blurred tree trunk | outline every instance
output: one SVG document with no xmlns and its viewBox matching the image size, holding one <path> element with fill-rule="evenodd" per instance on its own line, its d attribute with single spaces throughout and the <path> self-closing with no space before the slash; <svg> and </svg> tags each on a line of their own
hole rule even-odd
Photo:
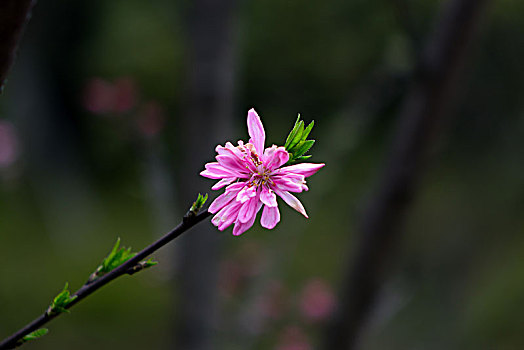
<svg viewBox="0 0 524 350">
<path fill-rule="evenodd" d="M 481 11 L 487 1 L 481 0 L 453 0 L 445 3 L 439 20 L 416 69 L 412 85 L 407 95 L 400 117 L 399 123 L 383 175 L 375 195 L 364 213 L 359 232 L 359 241 L 356 246 L 355 258 L 347 272 L 343 282 L 339 308 L 327 330 L 324 348 L 330 350 L 355 348 L 361 331 L 387 273 L 391 260 L 400 241 L 403 225 L 419 180 L 423 166 L 427 159 L 428 150 L 431 146 L 443 121 L 457 85 L 457 79 L 467 52 L 467 44 L 471 41 L 480 17 Z"/>
<path fill-rule="evenodd" d="M 180 201 L 183 210 L 189 207 L 199 192 L 210 192 L 209 182 L 198 175 L 204 168 L 204 163 L 214 158 L 215 146 L 219 143 L 224 143 L 231 135 L 232 113 L 234 101 L 235 61 L 236 42 L 235 37 L 236 1 L 195 0 L 185 3 L 184 13 L 187 47 L 187 78 L 185 92 L 185 104 L 182 119 L 177 123 L 180 132 L 178 142 L 181 160 L 177 165 Z M 217 285 L 219 246 L 219 233 L 211 224 L 207 223 L 195 228 L 191 235 L 184 237 L 178 250 L 180 260 L 179 297 L 179 306 L 176 310 L 176 349 L 187 350 L 205 350 L 213 348 L 213 335 L 217 320 Z"/>
<path fill-rule="evenodd" d="M 0 92 L 2 91 L 8 72 L 16 56 L 19 41 L 25 26 L 30 17 L 31 10 L 36 0 L 2 0 L 0 3 Z"/>
<path fill-rule="evenodd" d="M 78 120 L 75 116 L 79 108 L 78 88 L 76 78 L 72 72 L 78 72 L 76 55 L 84 42 L 86 23 L 94 6 L 92 2 L 80 1 L 43 1 L 34 8 L 32 18 L 25 35 L 24 45 L 20 50 L 20 55 L 11 75 L 12 79 L 6 92 L 9 97 L 8 111 L 11 119 L 20 131 L 24 150 L 25 169 L 46 224 L 46 230 L 59 238 L 54 240 L 55 244 L 78 242 L 79 236 L 89 231 L 89 225 L 81 225 L 77 223 L 90 222 L 95 205 L 91 201 L 93 197 L 89 187 L 84 164 L 80 155 L 82 134 Z M 76 244 L 80 250 L 81 245 Z"/>
</svg>

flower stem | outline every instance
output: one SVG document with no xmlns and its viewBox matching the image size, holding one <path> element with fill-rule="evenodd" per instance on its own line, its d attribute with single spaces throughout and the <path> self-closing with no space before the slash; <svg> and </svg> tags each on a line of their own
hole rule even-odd
<svg viewBox="0 0 524 350">
<path fill-rule="evenodd" d="M 85 284 L 71 296 L 76 298 L 66 306 L 66 310 L 72 307 L 82 300 L 90 295 L 94 292 L 122 275 L 128 274 L 144 259 L 168 243 L 181 235 L 195 225 L 212 215 L 206 210 L 197 215 L 190 211 L 184 216 L 182 222 L 162 237 L 136 254 L 135 256 L 113 270 L 92 282 Z M 12 349 L 20 345 L 19 341 L 26 335 L 42 327 L 42 326 L 61 314 L 61 313 L 52 314 L 44 313 L 7 338 L 0 342 L 0 350 Z"/>
</svg>

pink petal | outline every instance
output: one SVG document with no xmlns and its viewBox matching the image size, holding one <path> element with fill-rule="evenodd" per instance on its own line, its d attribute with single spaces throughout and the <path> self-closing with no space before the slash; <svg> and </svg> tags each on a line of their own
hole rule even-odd
<svg viewBox="0 0 524 350">
<path fill-rule="evenodd" d="M 212 217 L 211 222 L 213 225 L 218 227 L 219 225 L 222 221 L 223 215 L 228 208 L 229 210 L 229 206 L 224 206 L 223 208 L 219 210 L 217 214 L 215 214 L 213 218 Z"/>
<path fill-rule="evenodd" d="M 237 179 L 237 177 L 227 177 L 225 178 L 224 178 L 218 182 L 213 186 L 212 185 L 212 190 L 217 190 L 227 185 L 228 185 Z"/>
<path fill-rule="evenodd" d="M 265 159 L 266 166 L 269 170 L 273 170 L 278 168 L 284 164 L 289 160 L 289 154 L 284 147 L 279 147 L 272 151 L 268 152 L 266 156 L 266 161 Z"/>
<path fill-rule="evenodd" d="M 226 188 L 226 192 L 233 192 L 237 193 L 244 188 L 247 184 L 247 182 L 243 181 L 245 182 L 240 182 L 234 183 L 230 185 Z"/>
<path fill-rule="evenodd" d="M 264 153 L 265 136 L 265 132 L 260 118 L 253 108 L 248 111 L 247 123 L 248 125 L 248 132 L 254 146 L 258 154 L 261 155 Z"/>
<path fill-rule="evenodd" d="M 305 182 L 303 175 L 289 174 L 294 176 L 272 176 L 271 178 L 273 181 L 273 186 L 283 191 L 288 191 L 295 192 L 299 193 L 303 191 Z"/>
<path fill-rule="evenodd" d="M 211 163 L 207 163 L 205 166 L 206 170 L 203 171 L 199 174 L 203 176 L 214 179 L 220 179 L 226 177 L 231 177 L 236 175 L 235 173 L 227 169 L 226 169 L 218 163 L 217 162 L 213 162 Z"/>
<path fill-rule="evenodd" d="M 227 155 L 217 155 L 216 158 L 219 164 L 226 170 L 239 175 L 238 177 L 246 178 L 251 176 L 248 173 L 247 165 L 235 156 Z"/>
<path fill-rule="evenodd" d="M 294 209 L 299 212 L 307 218 L 308 218 L 308 216 L 301 202 L 294 196 L 290 193 L 286 191 L 275 190 L 276 194 L 277 194 L 290 206 Z"/>
<path fill-rule="evenodd" d="M 325 166 L 325 164 L 323 163 L 302 163 L 298 164 L 284 167 L 278 170 L 282 173 L 289 172 L 297 174 L 303 175 L 306 177 L 308 177 L 314 174 L 321 168 Z"/>
<path fill-rule="evenodd" d="M 272 207 L 276 207 L 277 205 L 276 196 L 274 192 L 269 188 L 267 186 L 263 186 L 261 191 L 260 198 L 261 202 L 267 206 Z"/>
<path fill-rule="evenodd" d="M 263 210 L 261 219 L 261 223 L 262 227 L 269 229 L 273 229 L 280 220 L 280 214 L 278 208 L 279 207 L 270 207 L 266 205 Z"/>
<path fill-rule="evenodd" d="M 238 194 L 236 198 L 236 200 L 242 203 L 244 203 L 254 196 L 256 196 L 256 188 L 253 186 L 245 186 Z"/>
<path fill-rule="evenodd" d="M 238 213 L 238 219 L 241 223 L 245 223 L 251 220 L 252 216 L 253 216 L 257 213 L 255 211 L 259 201 L 257 197 L 253 197 L 242 205 Z"/>
<path fill-rule="evenodd" d="M 216 213 L 226 205 L 230 202 L 231 202 L 234 197 L 232 193 L 228 193 L 226 192 L 219 196 L 213 201 L 208 209 L 209 212 L 214 214 L 215 213 Z"/>
<path fill-rule="evenodd" d="M 218 154 L 230 154 L 235 155 L 240 158 L 242 158 L 242 152 L 230 142 L 228 142 L 224 145 L 226 146 L 217 145 L 215 149 Z"/>
<path fill-rule="evenodd" d="M 233 229 L 233 235 L 237 236 L 240 235 L 253 226 L 254 222 L 256 218 L 256 214 L 260 209 L 262 205 L 262 204 L 259 200 L 257 203 L 257 207 L 255 213 L 248 222 L 244 223 L 241 223 L 238 219 L 235 223 L 235 225 Z"/>
<path fill-rule="evenodd" d="M 220 231 L 224 230 L 237 220 L 238 213 L 241 203 L 236 202 L 232 202 L 219 211 L 212 220 L 212 223 L 217 226 Z"/>
<path fill-rule="evenodd" d="M 241 183 L 236 183 L 229 186 L 223 194 L 218 197 L 213 201 L 208 209 L 209 213 L 216 213 L 225 206 L 233 200 L 245 185 L 245 181 Z"/>
</svg>

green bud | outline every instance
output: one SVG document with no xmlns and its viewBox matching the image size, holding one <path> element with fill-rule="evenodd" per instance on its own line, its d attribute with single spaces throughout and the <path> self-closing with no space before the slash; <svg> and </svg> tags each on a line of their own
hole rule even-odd
<svg viewBox="0 0 524 350">
<path fill-rule="evenodd" d="M 69 312 L 66 307 L 74 300 L 78 297 L 76 295 L 73 297 L 68 289 L 68 284 L 66 281 L 64 288 L 53 300 L 46 313 L 51 316 L 52 315 L 65 312 Z"/>
<path fill-rule="evenodd" d="M 196 200 L 193 204 L 190 209 L 190 213 L 191 212 L 195 214 L 200 210 L 207 200 L 208 199 L 208 195 L 206 192 L 205 196 L 203 196 L 199 193 Z"/>
</svg>

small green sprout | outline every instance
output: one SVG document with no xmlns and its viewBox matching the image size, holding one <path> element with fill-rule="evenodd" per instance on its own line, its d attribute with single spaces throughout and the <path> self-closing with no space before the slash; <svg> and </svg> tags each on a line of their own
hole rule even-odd
<svg viewBox="0 0 524 350">
<path fill-rule="evenodd" d="M 35 340 L 42 337 L 48 333 L 48 329 L 46 328 L 40 328 L 42 329 L 38 329 L 26 335 L 17 342 L 17 346 L 19 346 L 29 341 Z"/>
<path fill-rule="evenodd" d="M 150 259 L 149 259 L 145 261 L 141 261 L 134 266 L 130 268 L 127 272 L 130 276 L 131 275 L 142 270 L 153 266 L 158 264 L 158 262 L 157 261 L 153 261 L 151 257 Z"/>
<path fill-rule="evenodd" d="M 100 275 L 106 274 L 124 263 L 128 260 L 135 256 L 137 254 L 132 252 L 130 247 L 126 248 L 120 248 L 120 238 L 118 238 L 112 250 L 108 256 L 103 260 L 100 270 Z"/>
<path fill-rule="evenodd" d="M 204 197 L 199 193 L 196 200 L 192 205 L 188 211 L 184 216 L 183 218 L 183 222 L 186 223 L 192 220 L 198 213 L 207 200 L 208 196 L 207 192 Z"/>
<path fill-rule="evenodd" d="M 196 214 L 200 210 L 207 200 L 208 199 L 208 195 L 206 192 L 205 196 L 203 196 L 199 193 L 196 200 L 193 204 L 190 209 L 190 211 Z"/>
<path fill-rule="evenodd" d="M 42 329 L 35 330 L 35 331 L 28 334 L 22 338 L 24 342 L 34 340 L 44 336 L 45 335 L 49 332 L 47 328 L 40 328 Z"/>
<path fill-rule="evenodd" d="M 102 263 L 90 277 L 88 282 L 94 281 L 95 279 L 104 275 L 121 265 L 136 255 L 137 254 L 132 252 L 130 247 L 128 248 L 120 247 L 120 238 L 118 238 L 112 250 L 106 258 L 102 262 Z"/>
<path fill-rule="evenodd" d="M 67 307 L 71 302 L 77 298 L 76 294 L 73 297 L 68 289 L 68 284 L 66 281 L 64 288 L 54 299 L 52 303 L 47 310 L 47 314 L 50 316 L 64 312 L 68 312 Z"/>
<path fill-rule="evenodd" d="M 286 141 L 284 146 L 288 152 L 290 156 L 287 164 L 290 164 L 303 161 L 311 157 L 311 155 L 303 155 L 308 152 L 315 142 L 315 140 L 307 140 L 307 136 L 308 137 L 314 125 L 314 120 L 306 127 L 304 122 L 300 118 L 300 114 L 299 114 L 293 128 L 287 137 Z"/>
</svg>

